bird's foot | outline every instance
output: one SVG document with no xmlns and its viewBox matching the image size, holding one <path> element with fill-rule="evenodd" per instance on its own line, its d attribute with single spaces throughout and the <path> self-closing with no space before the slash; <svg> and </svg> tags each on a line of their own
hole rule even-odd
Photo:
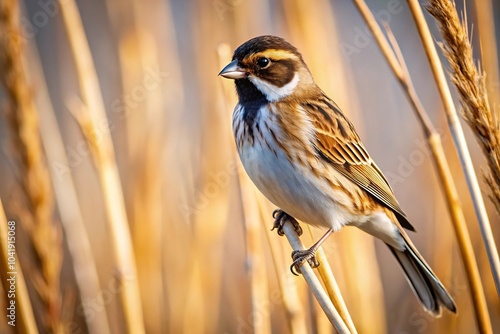
<svg viewBox="0 0 500 334">
<path fill-rule="evenodd" d="M 292 256 L 293 262 L 290 268 L 291 272 L 295 275 L 298 276 L 299 273 L 301 273 L 301 266 L 306 260 L 312 268 L 317 268 L 320 264 L 316 258 L 315 255 L 317 249 L 314 246 L 309 249 L 305 250 L 296 250 L 292 252 Z"/>
<path fill-rule="evenodd" d="M 272 215 L 275 220 L 273 226 L 272 230 L 277 229 L 277 231 L 278 235 L 283 236 L 284 232 L 283 228 L 284 224 L 288 219 L 291 222 L 296 232 L 299 236 L 303 233 L 302 229 L 296 219 L 289 215 L 285 212 L 280 209 L 275 209 Z"/>
</svg>

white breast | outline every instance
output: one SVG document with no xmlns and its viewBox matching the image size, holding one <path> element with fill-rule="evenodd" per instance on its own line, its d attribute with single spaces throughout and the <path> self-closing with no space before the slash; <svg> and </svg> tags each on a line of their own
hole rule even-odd
<svg viewBox="0 0 500 334">
<path fill-rule="evenodd" d="M 282 137 L 281 132 L 275 121 L 274 113 L 264 106 L 259 111 L 259 117 L 256 117 L 254 127 L 254 142 L 243 140 L 239 146 L 238 151 L 245 170 L 260 191 L 273 203 L 297 219 L 316 226 L 331 227 L 337 230 L 343 226 L 358 218 L 345 211 L 339 203 L 346 203 L 349 199 L 342 193 L 335 193 L 323 179 L 317 179 L 309 170 L 290 162 L 287 156 L 273 140 L 272 130 L 278 139 Z M 233 125 L 242 122 L 243 109 L 238 106 L 233 116 Z M 236 139 L 243 134 L 243 126 L 234 126 Z M 263 142 L 263 138 L 267 140 L 272 149 Z M 261 134 L 256 133 L 258 127 Z"/>
</svg>

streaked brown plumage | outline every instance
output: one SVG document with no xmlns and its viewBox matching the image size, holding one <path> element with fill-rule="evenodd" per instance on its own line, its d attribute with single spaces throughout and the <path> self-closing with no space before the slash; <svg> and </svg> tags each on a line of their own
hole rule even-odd
<svg viewBox="0 0 500 334">
<path fill-rule="evenodd" d="M 325 236 L 308 251 L 292 253 L 294 270 L 299 271 L 303 261 L 313 263 L 314 252 L 329 234 L 347 225 L 355 226 L 385 242 L 400 263 L 413 289 L 425 308 L 435 315 L 439 315 L 441 304 L 454 313 L 457 309 L 452 299 L 415 248 L 403 228 L 414 230 L 400 206 L 387 180 L 371 158 L 351 123 L 332 100 L 316 85 L 306 65 L 297 49 L 277 36 L 261 36 L 248 41 L 236 49 L 232 62 L 223 69 L 220 74 L 235 81 L 239 102 L 233 115 L 233 127 L 237 148 L 244 167 L 252 180 L 264 195 L 284 211 L 277 216 L 278 225 L 285 214 L 312 225 L 329 229 Z"/>
</svg>

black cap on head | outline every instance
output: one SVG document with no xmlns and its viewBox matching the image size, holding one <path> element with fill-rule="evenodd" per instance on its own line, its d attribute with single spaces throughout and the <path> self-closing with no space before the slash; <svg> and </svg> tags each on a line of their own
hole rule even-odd
<svg viewBox="0 0 500 334">
<path fill-rule="evenodd" d="M 293 53 L 302 58 L 301 54 L 299 53 L 297 49 L 285 40 L 283 38 L 271 35 L 266 35 L 253 38 L 241 45 L 236 49 L 233 55 L 233 60 L 237 59 L 240 60 L 249 54 L 261 52 L 268 49 L 276 49 L 289 51 Z"/>
</svg>

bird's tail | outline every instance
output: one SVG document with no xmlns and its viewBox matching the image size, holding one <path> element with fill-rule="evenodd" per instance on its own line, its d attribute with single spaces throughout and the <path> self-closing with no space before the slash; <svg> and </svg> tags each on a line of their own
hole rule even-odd
<svg viewBox="0 0 500 334">
<path fill-rule="evenodd" d="M 404 251 L 401 251 L 389 245 L 388 246 L 402 267 L 409 283 L 418 298 L 426 310 L 436 317 L 440 316 L 441 312 L 441 305 L 456 314 L 456 306 L 453 300 L 445 288 L 409 240 L 403 235 L 406 242 Z"/>
</svg>

